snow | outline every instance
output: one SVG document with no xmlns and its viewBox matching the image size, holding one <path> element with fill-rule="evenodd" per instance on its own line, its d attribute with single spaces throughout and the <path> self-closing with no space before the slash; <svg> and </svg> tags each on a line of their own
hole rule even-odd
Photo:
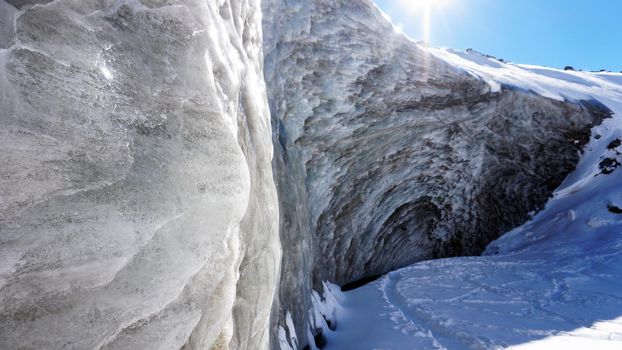
<svg viewBox="0 0 622 350">
<path fill-rule="evenodd" d="M 568 99 L 584 99 L 592 96 L 597 97 L 613 98 L 614 101 L 621 101 L 622 91 L 622 74 L 616 73 L 594 73 L 578 71 L 566 71 L 552 68 L 521 64 L 505 63 L 471 50 L 467 52 L 463 52 L 451 49 L 442 49 L 430 47 L 424 47 L 429 52 L 451 64 L 472 74 L 489 83 L 493 91 L 497 91 L 502 84 L 533 91 L 543 96 L 559 100 Z"/>
<path fill-rule="evenodd" d="M 614 111 L 615 115 L 593 130 L 591 141 L 585 148 L 577 168 L 556 191 L 543 210 L 535 214 L 530 221 L 506 234 L 489 245 L 483 256 L 426 261 L 389 273 L 373 283 L 341 295 L 340 306 L 336 308 L 337 330 L 326 330 L 327 349 L 581 349 L 622 349 L 622 230 L 622 215 L 609 210 L 611 206 L 622 208 L 622 177 L 619 168 L 607 175 L 602 172 L 600 164 L 606 158 L 621 160 L 622 147 L 611 142 L 622 137 L 622 74 L 567 71 L 527 65 L 506 64 L 473 51 L 465 52 L 431 48 L 425 48 L 435 55 L 489 83 L 493 90 L 505 84 L 557 99 L 596 99 Z"/>
</svg>

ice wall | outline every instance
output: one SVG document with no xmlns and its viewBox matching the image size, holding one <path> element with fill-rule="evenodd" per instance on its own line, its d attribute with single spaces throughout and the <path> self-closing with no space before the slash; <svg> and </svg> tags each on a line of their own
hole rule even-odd
<svg viewBox="0 0 622 350">
<path fill-rule="evenodd" d="M 317 330 L 325 321 L 314 312 L 309 287 L 321 292 L 323 281 L 345 284 L 384 273 L 420 260 L 480 253 L 488 243 L 504 232 L 524 222 L 530 212 L 541 207 L 578 161 L 581 148 L 589 138 L 591 127 L 610 115 L 606 108 L 594 101 L 569 101 L 550 99 L 510 85 L 493 86 L 457 65 L 439 58 L 398 32 L 370 0 L 267 0 L 262 3 L 264 12 L 265 72 L 274 130 L 275 162 L 281 207 L 281 237 L 284 248 L 279 303 L 275 308 L 273 331 L 281 327 L 281 339 L 289 340 L 295 335 L 297 344 L 320 345 L 322 337 Z M 285 322 L 289 312 L 294 322 Z"/>
<path fill-rule="evenodd" d="M 271 169 L 272 150 L 270 122 L 263 80 L 261 14 L 258 0 L 120 0 L 48 1 L 0 0 L 0 240 L 0 349 L 259 349 L 268 347 L 268 323 L 280 262 L 277 197 Z"/>
<path fill-rule="evenodd" d="M 318 295 L 332 282 L 342 285 L 424 259 L 479 253 L 490 240 L 528 218 L 574 167 L 591 128 L 610 113 L 595 101 L 565 101 L 546 98 L 508 84 L 491 87 L 487 82 L 400 35 L 369 0 L 249 0 L 0 0 L 0 319 L 0 348 L 43 349 L 259 349 L 321 344 L 320 326 L 334 327 L 327 302 Z"/>
</svg>

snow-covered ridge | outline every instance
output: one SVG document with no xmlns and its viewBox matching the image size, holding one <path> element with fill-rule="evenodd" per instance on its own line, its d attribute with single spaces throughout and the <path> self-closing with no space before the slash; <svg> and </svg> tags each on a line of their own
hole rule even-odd
<svg viewBox="0 0 622 350">
<path fill-rule="evenodd" d="M 470 73 L 487 82 L 493 90 L 499 90 L 502 85 L 509 85 L 521 88 L 549 98 L 561 100 L 568 99 L 582 99 L 599 98 L 602 103 L 613 102 L 611 108 L 615 108 L 615 101 L 622 99 L 622 73 L 602 72 L 590 72 L 570 70 L 562 70 L 553 68 L 531 65 L 509 63 L 501 61 L 473 50 L 461 51 L 450 49 L 442 49 L 426 46 L 423 48 L 436 56 Z"/>
</svg>

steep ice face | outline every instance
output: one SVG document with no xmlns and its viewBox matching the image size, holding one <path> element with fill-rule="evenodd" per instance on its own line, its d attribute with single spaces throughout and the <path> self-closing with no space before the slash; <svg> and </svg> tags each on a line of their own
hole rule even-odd
<svg viewBox="0 0 622 350">
<path fill-rule="evenodd" d="M 275 164 L 281 204 L 281 239 L 287 250 L 284 255 L 277 322 L 287 329 L 284 316 L 290 310 L 297 328 L 285 335 L 297 334 L 300 339 L 324 321 L 307 312 L 312 306 L 310 286 L 320 291 L 325 280 L 343 284 L 379 274 L 423 259 L 480 253 L 490 241 L 526 220 L 529 212 L 541 208 L 553 191 L 576 165 L 580 151 L 589 138 L 590 128 L 611 115 L 606 107 L 585 97 L 573 101 L 538 95 L 509 81 L 494 84 L 482 74 L 478 76 L 467 64 L 457 64 L 399 34 L 370 1 L 264 1 L 265 70 L 275 135 Z"/>
<path fill-rule="evenodd" d="M 598 98 L 614 112 L 614 116 L 593 129 L 592 138 L 585 147 L 575 171 L 567 177 L 542 210 L 525 223 L 492 242 L 482 256 L 424 261 L 390 273 L 376 281 L 349 293 L 337 293 L 338 303 L 332 306 L 333 323 L 338 325 L 337 329 L 324 328 L 327 345 L 324 349 L 364 348 L 471 349 L 618 349 L 622 340 L 622 284 L 622 251 L 622 179 L 620 166 L 622 157 L 622 74 L 606 73 L 568 72 L 550 68 L 497 63 L 494 68 L 484 64 L 487 58 L 474 52 L 463 53 L 445 51 L 436 53 L 448 61 L 465 67 L 494 85 L 509 80 L 520 81 L 523 88 L 532 87 L 554 98 L 569 96 Z M 328 301 L 335 292 L 327 290 Z"/>
<path fill-rule="evenodd" d="M 268 347 L 268 321 L 280 263 L 277 198 L 271 170 L 271 133 L 262 69 L 260 7 L 256 0 L 186 1 L 55 1 L 0 1 L 0 206 L 0 348 L 91 349 L 154 349 L 257 348 Z"/>
<path fill-rule="evenodd" d="M 478 253 L 500 233 L 524 221 L 529 211 L 539 208 L 576 163 L 591 128 L 610 114 L 585 91 L 574 94 L 550 88 L 561 80 L 553 71 L 528 81 L 499 64 L 485 66 L 454 53 L 421 47 L 399 34 L 369 0 L 263 0 L 265 41 L 262 37 L 259 0 L 0 0 L 0 248 L 0 348 L 215 349 L 268 348 L 271 306 L 273 346 L 299 347 L 323 341 L 316 327 L 329 326 L 334 300 L 325 300 L 314 290 L 336 290 L 324 280 L 344 284 L 426 258 Z M 607 172 L 621 161 L 613 154 L 599 161 Z M 263 78 L 269 83 L 271 119 L 269 115 Z M 285 251 L 280 269 L 279 231 Z M 274 292 L 280 282 L 278 299 L 272 306 Z"/>
</svg>

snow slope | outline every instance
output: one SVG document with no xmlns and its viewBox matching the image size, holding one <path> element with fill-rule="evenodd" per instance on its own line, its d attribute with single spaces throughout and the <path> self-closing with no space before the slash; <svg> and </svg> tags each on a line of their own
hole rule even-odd
<svg viewBox="0 0 622 350">
<path fill-rule="evenodd" d="M 351 292 L 335 293 L 340 301 L 335 307 L 337 326 L 334 332 L 326 327 L 327 349 L 572 349 L 622 349 L 622 267 L 622 175 L 617 167 L 622 162 L 620 140 L 622 136 L 622 74 L 566 71 L 542 67 L 502 63 L 473 51 L 465 52 L 428 48 L 433 54 L 489 83 L 494 88 L 509 85 L 555 99 L 596 99 L 610 108 L 616 115 L 592 130 L 592 140 L 586 147 L 577 168 L 556 191 L 544 209 L 524 225 L 513 230 L 488 246 L 484 256 L 425 261 L 388 274 L 376 281 Z"/>
</svg>

